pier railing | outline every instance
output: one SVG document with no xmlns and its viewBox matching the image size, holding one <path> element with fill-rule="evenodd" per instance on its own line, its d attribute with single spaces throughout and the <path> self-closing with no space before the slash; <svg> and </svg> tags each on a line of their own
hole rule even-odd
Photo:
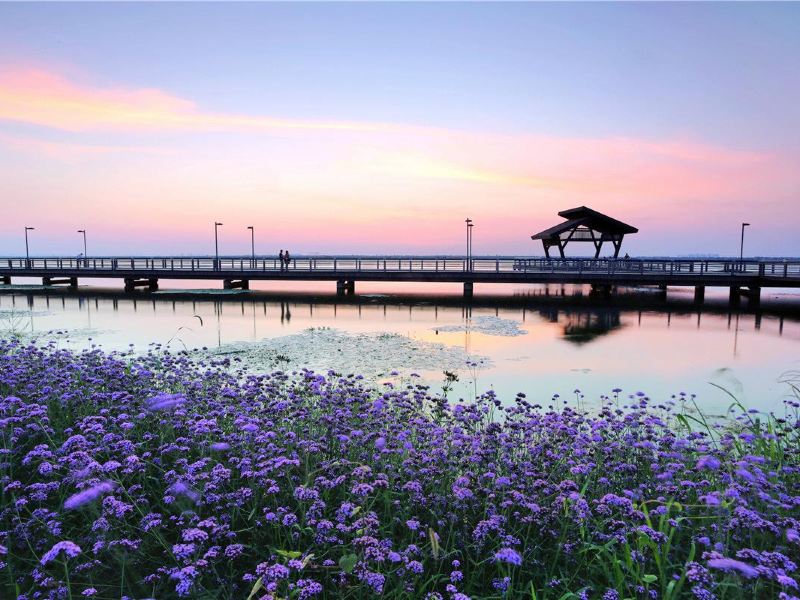
<svg viewBox="0 0 800 600">
<path fill-rule="evenodd" d="M 792 279 L 800 278 L 800 260 L 792 259 L 740 260 L 734 259 L 557 259 L 513 257 L 476 257 L 469 259 L 463 257 L 409 256 L 299 256 L 284 264 L 277 258 L 257 257 L 110 257 L 83 258 L 63 257 L 0 258 L 0 272 L 35 275 L 39 273 L 78 272 L 97 274 L 106 272 L 113 277 L 143 271 L 162 274 L 199 272 L 208 275 L 216 272 L 227 275 L 237 273 L 254 275 L 287 272 L 299 274 L 304 272 L 336 274 L 417 272 L 423 274 L 448 273 L 512 273 L 517 274 L 566 273 L 629 274 L 724 276 L 762 276 Z"/>
</svg>

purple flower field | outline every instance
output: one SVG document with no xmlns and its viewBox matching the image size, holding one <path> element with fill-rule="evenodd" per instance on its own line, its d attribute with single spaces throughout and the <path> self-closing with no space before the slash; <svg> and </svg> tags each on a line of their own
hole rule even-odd
<svg viewBox="0 0 800 600">
<path fill-rule="evenodd" d="M 197 361 L 184 354 L 152 353 L 143 357 L 87 351 L 81 353 L 8 341 L 0 345 L 0 598 L 275 598 L 487 598 L 569 599 L 800 598 L 800 420 L 797 401 L 787 402 L 785 415 L 767 416 L 739 411 L 727 423 L 709 424 L 697 413 L 681 414 L 679 397 L 673 406 L 656 405 L 643 395 L 611 395 L 597 411 L 541 407 L 521 394 L 511 400 L 484 393 L 475 403 L 454 404 L 421 385 L 373 387 L 358 376 L 304 372 L 251 375 L 236 371 L 228 360 Z"/>
</svg>

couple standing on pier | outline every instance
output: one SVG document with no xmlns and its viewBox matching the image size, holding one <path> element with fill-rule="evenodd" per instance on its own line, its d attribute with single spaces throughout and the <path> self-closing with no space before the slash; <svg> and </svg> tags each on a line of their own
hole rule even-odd
<svg viewBox="0 0 800 600">
<path fill-rule="evenodd" d="M 281 249 L 278 256 L 279 260 L 280 268 L 281 271 L 288 270 L 289 265 L 291 260 L 289 250 L 283 251 L 285 250 Z"/>
</svg>

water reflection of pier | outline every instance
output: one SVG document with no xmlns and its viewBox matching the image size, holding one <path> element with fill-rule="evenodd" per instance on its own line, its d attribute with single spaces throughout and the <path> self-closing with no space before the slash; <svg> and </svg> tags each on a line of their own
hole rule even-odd
<svg viewBox="0 0 800 600">
<path fill-rule="evenodd" d="M 550 322 L 561 325 L 563 332 L 562 336 L 565 340 L 579 345 L 587 343 L 599 337 L 622 327 L 620 310 L 563 310 L 548 308 L 539 313 Z"/>
<path fill-rule="evenodd" d="M 620 295 L 610 300 L 566 288 L 562 294 L 560 289 L 532 290 L 528 293 L 494 297 L 479 296 L 467 304 L 457 297 L 367 295 L 342 298 L 338 296 L 255 293 L 232 295 L 189 294 L 185 292 L 172 294 L 126 294 L 109 291 L 19 290 L 0 293 L 0 317 L 11 310 L 25 315 L 28 331 L 42 333 L 42 320 L 36 315 L 44 310 L 74 312 L 85 315 L 85 320 L 81 327 L 91 330 L 106 312 L 140 314 L 144 310 L 154 315 L 171 314 L 186 317 L 185 328 L 200 327 L 191 317 L 198 315 L 216 327 L 216 344 L 231 341 L 232 319 L 248 318 L 251 322 L 245 337 L 257 341 L 259 335 L 275 335 L 275 327 L 266 323 L 278 321 L 281 327 L 298 328 L 292 317 L 311 326 L 328 321 L 383 321 L 388 323 L 409 322 L 408 331 L 431 328 L 432 332 L 440 321 L 440 311 L 448 311 L 447 320 L 452 323 L 454 310 L 458 311 L 465 328 L 464 343 L 468 351 L 474 332 L 472 326 L 474 317 L 492 315 L 526 323 L 541 322 L 556 324 L 560 329 L 562 339 L 579 346 L 627 327 L 653 326 L 659 323 L 669 329 L 677 319 L 684 330 L 690 322 L 696 329 L 726 330 L 732 333 L 731 345 L 736 350 L 740 331 L 766 329 L 766 334 L 783 336 L 786 323 L 800 324 L 800 314 L 795 307 L 762 305 L 756 312 L 743 307 L 732 309 L 727 303 L 716 306 L 708 302 L 701 306 L 688 302 L 665 300 L 652 293 Z M 791 328 L 791 336 L 800 339 L 800 330 Z M 0 318 L 0 337 L 5 326 Z M 164 331 L 153 328 L 160 335 Z"/>
</svg>

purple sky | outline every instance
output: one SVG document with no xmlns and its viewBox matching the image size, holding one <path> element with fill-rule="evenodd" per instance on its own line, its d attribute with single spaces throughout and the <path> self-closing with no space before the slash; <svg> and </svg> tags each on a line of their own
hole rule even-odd
<svg viewBox="0 0 800 600">
<path fill-rule="evenodd" d="M 220 220 L 223 253 L 249 251 L 248 224 L 257 227 L 257 251 L 269 253 L 290 245 L 297 252 L 463 253 L 463 219 L 474 218 L 476 254 L 541 254 L 529 235 L 558 222 L 557 210 L 585 204 L 641 228 L 624 249 L 642 255 L 738 254 L 740 222 L 749 221 L 746 254 L 800 256 L 800 68 L 800 4 L 577 3 L 185 4 L 0 4 L 0 234 L 0 255 L 24 253 L 23 226 L 30 225 L 33 254 L 77 254 L 83 247 L 76 229 L 88 229 L 91 253 L 207 253 L 213 250 L 213 221 Z"/>
</svg>

